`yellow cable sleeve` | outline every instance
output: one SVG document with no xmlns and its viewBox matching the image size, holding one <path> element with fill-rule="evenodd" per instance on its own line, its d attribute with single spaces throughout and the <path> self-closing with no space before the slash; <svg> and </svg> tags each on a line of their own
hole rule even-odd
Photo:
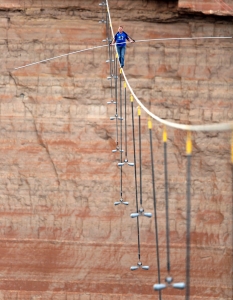
<svg viewBox="0 0 233 300">
<path fill-rule="evenodd" d="M 187 155 L 191 155 L 192 151 L 192 146 L 191 133 L 189 130 L 187 133 L 186 148 L 186 153 Z"/>
<path fill-rule="evenodd" d="M 231 145 L 231 162 L 233 165 L 233 134 L 232 132 Z"/>
<path fill-rule="evenodd" d="M 124 84 L 124 88 L 128 87 L 127 86 L 125 81 Z"/>
<path fill-rule="evenodd" d="M 138 116 L 141 116 L 141 109 L 139 105 L 138 108 Z"/>
<path fill-rule="evenodd" d="M 132 93 L 130 96 L 130 101 L 133 102 L 134 100 Z"/>
<path fill-rule="evenodd" d="M 167 135 L 166 126 L 164 126 L 163 133 L 163 141 L 164 143 L 167 142 Z"/>
<path fill-rule="evenodd" d="M 148 119 L 148 129 L 152 129 L 152 122 L 150 116 Z"/>
</svg>

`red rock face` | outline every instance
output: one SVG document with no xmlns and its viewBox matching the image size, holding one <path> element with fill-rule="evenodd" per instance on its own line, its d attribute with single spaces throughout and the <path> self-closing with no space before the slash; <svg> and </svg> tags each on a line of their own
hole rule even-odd
<svg viewBox="0 0 233 300">
<path fill-rule="evenodd" d="M 1 175 L 0 216 L 0 299 L 11 300 L 43 299 L 64 300 L 96 300 L 157 299 L 158 295 L 153 289 L 153 284 L 158 283 L 154 219 L 139 218 L 142 264 L 151 266 L 149 271 L 138 270 L 132 273 L 129 267 L 138 263 L 137 222 L 129 216 L 135 209 L 134 167 L 123 166 L 122 198 L 129 202 L 129 206 L 113 206 L 121 197 L 120 182 L 119 153 L 111 153 L 116 147 L 116 124 L 108 118 L 115 115 L 115 106 L 105 104 L 112 98 L 109 77 L 108 51 L 106 47 L 64 57 L 18 70 L 14 68 L 51 57 L 103 44 L 102 40 L 107 37 L 105 27 L 97 22 L 103 17 L 98 1 L 10 1 L 2 0 L 0 4 L 0 40 L 1 56 L 0 97 L 1 101 L 0 146 Z M 210 40 L 195 40 L 138 42 L 127 47 L 125 73 L 136 94 L 145 106 L 161 118 L 180 123 L 192 124 L 217 123 L 232 121 L 233 68 L 232 39 Z M 232 167 L 230 161 L 230 132 L 194 132 L 191 172 L 191 299 L 232 299 Z M 232 36 L 233 28 L 232 22 L 219 16 L 194 16 L 201 1 L 189 1 L 193 7 L 187 7 L 187 1 L 165 1 L 115 1 L 109 0 L 114 32 L 120 23 L 136 41 L 156 38 L 177 37 Z M 186 157 L 185 150 L 186 132 L 168 128 L 168 172 L 169 186 L 171 274 L 176 282 L 185 281 L 186 229 Z M 164 189 L 164 165 L 162 136 L 163 126 L 153 120 L 153 141 L 161 274 L 161 282 L 167 276 L 166 263 L 166 227 Z M 153 205 L 149 135 L 147 125 L 148 116 L 142 110 L 142 150 L 143 206 L 145 211 L 153 212 Z M 130 94 L 127 88 L 128 160 L 133 161 L 133 151 Z M 183 300 L 185 292 L 170 288 L 162 291 L 163 299 Z M 137 157 L 137 170 L 139 173 L 137 104 L 134 103 L 135 126 Z M 184 8 L 190 10 L 186 15 Z"/>
<path fill-rule="evenodd" d="M 233 14 L 233 4 L 231 0 L 199 0 L 201 1 L 193 0 L 189 1 L 183 0 L 179 0 L 178 3 L 178 7 L 181 9 L 186 9 L 190 11 L 199 12 L 201 12 L 205 14 L 216 15 L 225 15 L 232 16 Z"/>
</svg>

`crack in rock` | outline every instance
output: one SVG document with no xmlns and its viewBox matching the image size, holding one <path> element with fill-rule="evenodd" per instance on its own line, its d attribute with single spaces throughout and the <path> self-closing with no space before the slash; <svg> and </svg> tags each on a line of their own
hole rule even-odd
<svg viewBox="0 0 233 300">
<path fill-rule="evenodd" d="M 25 107 L 30 113 L 32 117 L 34 126 L 38 141 L 39 144 L 45 149 L 51 163 L 53 167 L 53 169 L 56 175 L 57 179 L 58 185 L 60 185 L 60 182 L 59 175 L 54 162 L 51 156 L 48 145 L 46 144 L 41 135 L 39 131 L 38 130 L 34 117 L 33 113 L 29 107 L 27 105 L 23 99 L 22 100 L 22 101 Z"/>
<path fill-rule="evenodd" d="M 58 184 L 60 187 L 60 180 L 59 175 L 54 162 L 51 156 L 48 145 L 46 144 L 41 135 L 39 131 L 38 130 L 34 116 L 32 110 L 27 106 L 26 102 L 22 99 L 22 102 L 25 108 L 25 109 L 29 111 L 32 117 L 33 123 L 37 138 L 39 145 L 40 145 L 45 149 L 51 163 L 57 179 Z M 9 72 L 10 79 L 11 77 L 14 82 L 17 90 L 18 87 L 18 84 L 16 78 L 11 74 L 13 73 Z"/>
</svg>

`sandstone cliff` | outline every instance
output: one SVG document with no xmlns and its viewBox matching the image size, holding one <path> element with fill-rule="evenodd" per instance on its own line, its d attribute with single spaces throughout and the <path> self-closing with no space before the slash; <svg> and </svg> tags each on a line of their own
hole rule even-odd
<svg viewBox="0 0 233 300">
<path fill-rule="evenodd" d="M 120 197 L 120 171 L 117 165 L 120 156 L 111 152 L 116 146 L 116 124 L 108 119 L 115 113 L 113 106 L 105 104 L 111 99 L 110 83 L 107 79 L 109 72 L 107 48 L 70 56 L 18 70 L 13 68 L 36 61 L 81 49 L 104 44 L 102 40 L 106 37 L 105 26 L 98 23 L 102 16 L 101 8 L 97 0 L 32 1 L 2 0 L 0 4 L 0 34 L 1 64 L 0 86 L 1 144 L 0 245 L 0 299 L 10 300 L 43 299 L 63 300 L 134 299 L 158 299 L 152 287 L 157 282 L 154 219 L 140 219 L 142 262 L 151 266 L 149 272 L 139 270 L 133 273 L 129 268 L 137 263 L 137 236 L 136 221 L 129 217 L 135 210 L 134 168 L 123 167 L 123 198 L 131 204 L 127 207 L 113 205 Z M 150 110 L 161 118 L 187 124 L 219 123 L 233 120 L 232 99 L 233 89 L 232 40 L 205 40 L 154 42 L 133 44 L 127 48 L 125 72 L 136 94 Z M 232 299 L 232 177 L 230 159 L 230 132 L 193 133 L 191 240 L 191 289 L 192 299 Z M 109 0 L 114 30 L 122 23 L 126 31 L 136 40 L 169 37 L 233 36 L 232 12 L 214 1 L 153 1 L 129 0 L 125 1 Z M 168 128 L 168 161 L 171 243 L 171 263 L 172 275 L 176 282 L 185 280 L 186 183 L 185 132 Z M 153 121 L 153 131 L 161 272 L 162 280 L 167 275 L 166 268 L 165 213 L 162 132 L 163 126 Z M 153 212 L 149 142 L 146 114 L 142 113 L 143 206 L 148 211 Z M 163 293 L 163 299 L 184 299 L 184 291 L 166 289 Z M 132 130 L 130 119 L 130 104 L 128 103 L 129 160 L 133 161 Z M 226 4 L 232 8 L 232 3 L 228 0 Z M 137 143 L 138 149 L 138 133 L 136 129 Z"/>
</svg>

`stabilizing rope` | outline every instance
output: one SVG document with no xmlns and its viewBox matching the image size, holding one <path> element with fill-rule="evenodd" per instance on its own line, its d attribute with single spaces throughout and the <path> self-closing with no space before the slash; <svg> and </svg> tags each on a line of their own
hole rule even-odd
<svg viewBox="0 0 233 300">
<path fill-rule="evenodd" d="M 112 150 L 112 152 L 116 152 L 121 150 L 119 149 L 118 132 L 118 120 L 122 120 L 122 117 L 119 117 L 118 114 L 118 101 L 117 84 L 118 80 L 117 71 L 117 64 L 118 54 L 116 54 L 115 61 L 115 77 L 114 75 L 115 79 L 115 103 L 116 107 L 115 105 L 116 110 L 115 112 L 115 116 L 111 117 L 110 116 L 110 120 L 116 120 L 116 149 Z"/>
<path fill-rule="evenodd" d="M 160 266 L 159 247 L 158 229 L 157 214 L 156 198 L 155 185 L 154 164 L 153 151 L 152 130 L 152 121 L 150 117 L 149 116 L 148 125 L 150 140 L 150 146 L 151 162 L 152 180 L 153 199 L 154 213 L 154 219 L 155 233 L 156 249 L 157 265 L 158 281 L 159 285 L 161 281 L 160 274 Z M 159 300 L 161 300 L 162 299 L 161 290 L 159 290 Z"/>
<path fill-rule="evenodd" d="M 167 261 L 167 271 L 169 275 L 170 273 L 170 243 L 169 234 L 170 236 L 169 227 L 169 211 L 168 192 L 168 181 L 167 162 L 167 133 L 166 128 L 164 125 L 163 134 L 164 153 L 164 172 L 165 194 L 166 220 L 166 237 Z"/>
<path fill-rule="evenodd" d="M 191 219 L 191 163 L 192 147 L 191 134 L 189 131 L 187 134 L 186 148 L 187 162 L 187 186 L 186 190 L 187 196 L 186 194 L 187 202 L 186 207 L 187 211 L 186 214 L 186 287 L 185 300 L 189 300 L 190 294 L 190 239 Z"/>
<path fill-rule="evenodd" d="M 170 264 L 170 239 L 169 218 L 169 209 L 168 188 L 168 180 L 167 159 L 167 133 L 166 126 L 164 126 L 163 130 L 163 134 L 164 154 L 164 173 L 165 191 L 165 195 L 166 225 L 166 242 L 167 262 L 167 277 L 165 278 L 166 284 L 163 284 L 159 283 L 154 285 L 154 290 L 160 291 L 165 288 L 168 287 L 173 287 L 179 289 L 184 289 L 186 285 L 182 282 L 178 283 L 173 283 L 172 285 L 173 279 L 170 274 L 171 265 Z"/>
<path fill-rule="evenodd" d="M 122 150 L 123 145 L 123 141 L 122 126 L 122 119 L 123 121 L 122 114 L 122 88 L 121 71 L 120 74 L 120 82 L 119 86 L 120 90 L 120 116 L 119 118 L 116 111 L 116 118 L 117 134 L 118 137 L 118 118 L 121 122 L 120 127 L 120 148 L 118 145 L 118 140 L 117 143 L 117 150 L 113 150 L 115 153 L 118 149 L 120 152 L 120 160 L 121 162 L 117 165 L 121 167 L 120 170 L 120 201 L 115 202 L 114 205 L 125 204 L 123 205 L 128 205 L 129 203 L 123 200 L 123 182 L 122 180 L 123 174 L 122 165 L 123 167 L 124 163 L 122 163 L 122 156 L 123 148 Z M 117 106 L 117 99 L 116 101 L 116 108 Z M 117 86 L 115 88 L 117 91 Z"/>
<path fill-rule="evenodd" d="M 132 213 L 131 216 L 132 218 L 141 216 L 145 216 L 149 218 L 153 216 L 151 215 L 153 214 L 144 212 L 144 209 L 142 205 L 142 155 L 141 138 L 141 110 L 139 106 L 138 107 L 138 115 L 139 133 L 139 167 L 140 181 L 139 179 L 140 185 L 140 206 L 139 210 L 135 213 Z"/>
<path fill-rule="evenodd" d="M 138 261 L 137 265 L 131 267 L 130 269 L 133 271 L 138 269 L 141 268 L 144 270 L 149 270 L 149 266 L 143 266 L 141 261 L 140 244 L 140 234 L 139 221 L 138 214 L 139 210 L 138 199 L 137 178 L 137 174 L 136 157 L 136 151 L 135 138 L 134 113 L 133 98 L 131 94 L 130 96 L 131 105 L 132 121 L 132 128 L 133 140 L 134 158 L 134 170 L 135 188 L 135 193 L 136 211 L 135 216 L 137 220 L 137 224 L 138 242 Z M 131 214 L 131 217 L 134 217 L 133 214 Z"/>
<path fill-rule="evenodd" d="M 231 213 L 232 231 L 232 244 L 231 255 L 232 259 L 231 268 L 231 273 L 232 289 L 232 300 L 233 298 L 233 134 L 232 132 L 231 143 L 231 189 L 232 197 L 231 202 L 232 200 L 231 204 L 232 208 Z"/>
<path fill-rule="evenodd" d="M 125 148 L 126 146 L 125 153 L 125 159 L 123 163 L 122 154 L 121 157 L 121 162 L 117 165 L 123 167 L 126 163 L 130 166 L 134 166 L 134 163 L 132 163 L 128 162 L 127 153 L 127 122 L 126 117 L 127 119 L 126 110 L 126 85 L 124 81 L 124 99 L 125 117 Z M 121 91 L 122 83 L 121 85 L 122 72 L 122 68 L 120 68 L 120 93 L 123 91 Z M 122 98 L 122 94 L 120 94 L 120 101 L 121 113 L 121 117 L 122 115 L 122 105 L 123 107 Z M 122 140 L 123 136 L 122 129 L 123 125 L 121 122 L 121 145 L 123 141 Z M 122 119 L 123 121 L 123 118 Z"/>
</svg>

